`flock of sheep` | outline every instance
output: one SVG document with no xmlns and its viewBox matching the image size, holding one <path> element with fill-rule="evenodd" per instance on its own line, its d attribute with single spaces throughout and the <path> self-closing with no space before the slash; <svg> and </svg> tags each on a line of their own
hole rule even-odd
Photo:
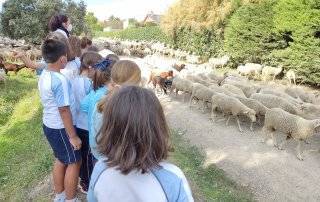
<svg viewBox="0 0 320 202">
<path fill-rule="evenodd" d="M 285 76 L 289 80 L 290 84 L 285 84 L 275 83 L 275 79 L 279 74 L 283 73 L 283 67 L 278 67 L 264 66 L 259 64 L 249 63 L 241 65 L 237 68 L 237 74 L 224 73 L 224 76 L 214 73 L 215 68 L 219 66 L 224 67 L 229 61 L 229 56 L 224 56 L 220 58 L 212 58 L 207 62 L 201 64 L 201 57 L 179 50 L 174 50 L 161 43 L 143 42 L 136 42 L 105 39 L 105 47 L 110 49 L 121 55 L 144 57 L 144 63 L 147 63 L 147 67 L 141 63 L 140 66 L 144 66 L 142 73 L 144 82 L 143 85 L 146 85 L 148 80 L 153 79 L 150 75 L 154 75 L 157 71 L 160 78 L 161 73 L 170 72 L 174 73 L 171 89 L 176 95 L 183 91 L 183 101 L 186 101 L 187 95 L 189 95 L 189 106 L 191 107 L 196 103 L 203 112 L 207 108 L 211 109 L 211 117 L 212 121 L 219 121 L 219 114 L 222 114 L 228 126 L 231 118 L 235 118 L 240 132 L 242 132 L 240 117 L 250 122 L 250 129 L 253 131 L 255 125 L 261 125 L 266 138 L 265 140 L 272 138 L 274 146 L 282 150 L 288 139 L 293 139 L 298 142 L 297 149 L 297 155 L 298 159 L 303 160 L 301 148 L 301 141 L 308 143 L 308 139 L 317 133 L 320 126 L 320 99 L 318 91 L 308 91 L 302 87 L 294 85 L 296 77 L 294 71 L 288 71 Z M 276 131 L 285 135 L 285 141 L 278 144 L 275 135 Z M 166 62 L 166 58 L 175 58 L 172 63 Z M 262 81 L 254 81 L 248 79 L 260 77 Z M 138 50 L 140 51 L 140 55 L 134 54 Z M 160 61 L 156 62 L 158 57 L 162 57 Z"/>
</svg>

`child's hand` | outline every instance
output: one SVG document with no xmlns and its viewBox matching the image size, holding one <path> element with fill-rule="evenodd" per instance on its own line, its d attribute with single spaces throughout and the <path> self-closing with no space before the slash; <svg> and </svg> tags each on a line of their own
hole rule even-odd
<svg viewBox="0 0 320 202">
<path fill-rule="evenodd" d="M 80 150 L 81 149 L 81 145 L 82 143 L 79 137 L 77 136 L 73 136 L 75 137 L 70 138 L 70 142 L 74 149 L 75 150 Z"/>
</svg>

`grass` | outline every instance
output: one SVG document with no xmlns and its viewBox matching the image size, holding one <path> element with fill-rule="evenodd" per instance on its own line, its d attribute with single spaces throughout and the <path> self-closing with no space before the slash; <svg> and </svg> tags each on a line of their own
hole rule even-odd
<svg viewBox="0 0 320 202">
<path fill-rule="evenodd" d="M 49 174 L 53 158 L 51 151 L 42 133 L 41 120 L 41 106 L 37 89 L 37 81 L 36 77 L 26 71 L 21 71 L 18 76 L 11 75 L 7 81 L 6 85 L 0 84 L 0 167 L 0 201 L 26 201 L 29 191 Z M 176 151 L 171 154 L 170 162 L 171 161 L 183 170 L 191 185 L 196 201 L 252 201 L 252 197 L 249 192 L 226 177 L 224 172 L 213 165 L 208 167 L 204 167 L 205 156 L 199 148 L 190 145 L 178 131 L 173 131 L 171 140 Z M 44 201 L 49 200 L 49 193 L 41 193 L 48 198 L 43 200 L 38 199 L 35 201 Z"/>
<path fill-rule="evenodd" d="M 170 161 L 172 162 L 182 169 L 191 185 L 196 202 L 197 201 L 253 201 L 253 197 L 251 193 L 247 190 L 226 177 L 224 171 L 218 168 L 214 164 L 207 167 L 204 166 L 205 158 L 206 158 L 204 152 L 200 149 L 194 146 L 190 145 L 190 143 L 186 141 L 182 134 L 176 131 L 172 132 L 171 140 L 174 146 L 175 151 L 171 154 Z"/>
<path fill-rule="evenodd" d="M 47 175 L 51 167 L 52 157 L 51 151 L 47 145 L 41 129 L 41 106 L 37 89 L 37 78 L 27 71 L 22 71 L 18 76 L 10 75 L 5 84 L 0 84 L 0 201 L 26 201 L 27 189 Z"/>
</svg>

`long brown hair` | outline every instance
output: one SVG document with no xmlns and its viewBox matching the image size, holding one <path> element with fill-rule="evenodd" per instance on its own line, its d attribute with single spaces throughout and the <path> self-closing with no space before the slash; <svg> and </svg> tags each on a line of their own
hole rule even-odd
<svg viewBox="0 0 320 202">
<path fill-rule="evenodd" d="M 80 38 L 74 35 L 72 35 L 69 37 L 69 41 L 71 48 L 73 51 L 74 56 L 72 57 L 81 57 L 81 51 Z"/>
<path fill-rule="evenodd" d="M 119 86 L 124 85 L 139 85 L 141 81 L 141 71 L 139 67 L 135 62 L 128 60 L 120 60 L 113 65 L 111 72 L 111 77 L 113 89 L 109 89 L 109 91 L 107 95 L 100 100 L 97 106 L 98 112 L 102 113 L 104 107 L 108 99 Z"/>
<path fill-rule="evenodd" d="M 115 167 L 120 170 L 123 174 L 127 174 L 133 170 L 137 170 L 143 173 L 150 171 L 150 169 L 157 167 L 161 161 L 167 158 L 168 154 L 169 131 L 161 104 L 153 92 L 149 90 L 136 86 L 124 86 L 113 94 L 108 101 L 103 113 L 103 124 L 99 133 L 96 138 L 99 152 L 103 155 L 107 157 L 106 163 L 111 167 Z"/>
</svg>

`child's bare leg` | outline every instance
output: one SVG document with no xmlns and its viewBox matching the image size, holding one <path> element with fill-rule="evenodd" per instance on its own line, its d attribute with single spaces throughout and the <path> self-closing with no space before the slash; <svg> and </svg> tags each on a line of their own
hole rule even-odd
<svg viewBox="0 0 320 202">
<path fill-rule="evenodd" d="M 76 163 L 68 165 L 66 171 L 65 175 L 65 179 L 64 183 L 65 187 L 66 199 L 69 200 L 74 199 L 76 196 L 77 187 L 78 183 L 81 161 Z"/>
<path fill-rule="evenodd" d="M 63 192 L 64 190 L 64 182 L 66 170 L 66 166 L 57 159 L 56 159 L 54 163 L 53 172 L 53 177 L 55 193 L 58 194 Z"/>
</svg>

